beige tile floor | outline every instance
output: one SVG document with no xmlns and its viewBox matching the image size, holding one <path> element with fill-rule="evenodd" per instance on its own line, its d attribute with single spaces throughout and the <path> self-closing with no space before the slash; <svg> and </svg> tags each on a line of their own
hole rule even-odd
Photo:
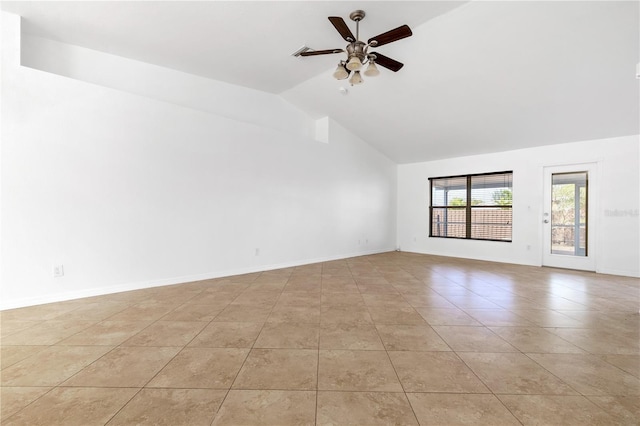
<svg viewBox="0 0 640 426">
<path fill-rule="evenodd" d="M 403 425 L 520 425 L 640 425 L 640 283 L 638 279 L 393 252 L 324 263 L 4 311 L 1 315 L 1 424 L 6 425 L 119 425 L 142 424 L 193 425 Z"/>
</svg>

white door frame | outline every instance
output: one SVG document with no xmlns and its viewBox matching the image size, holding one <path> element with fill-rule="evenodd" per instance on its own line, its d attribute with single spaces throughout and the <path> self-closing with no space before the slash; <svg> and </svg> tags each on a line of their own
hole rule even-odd
<svg viewBox="0 0 640 426">
<path fill-rule="evenodd" d="M 599 208 L 599 162 L 594 162 L 548 166 L 543 166 L 543 214 L 541 218 L 543 241 L 542 265 L 552 267 L 591 271 L 596 271 L 597 236 L 599 219 L 598 214 Z M 551 254 L 551 225 L 550 221 L 551 205 L 551 180 L 552 174 L 559 173 L 580 172 L 582 171 L 588 172 L 587 198 L 588 205 L 587 228 L 587 256 L 578 256 Z"/>
</svg>

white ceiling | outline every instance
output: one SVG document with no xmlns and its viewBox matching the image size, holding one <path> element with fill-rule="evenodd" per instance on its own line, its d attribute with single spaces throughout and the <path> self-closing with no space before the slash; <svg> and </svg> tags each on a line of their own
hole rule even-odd
<svg viewBox="0 0 640 426">
<path fill-rule="evenodd" d="M 22 15 L 25 33 L 102 51 L 280 95 L 317 118 L 328 115 L 397 162 L 404 163 L 639 133 L 639 80 L 635 79 L 636 64 L 640 61 L 639 3 L 635 1 L 531 1 L 475 1 L 471 2 L 435 1 L 323 1 L 247 2 L 243 1 L 155 2 L 148 1 L 102 2 L 1 2 L 1 9 Z M 381 68 L 381 75 L 353 88 L 330 77 L 341 55 L 295 58 L 289 55 L 304 44 L 316 49 L 343 48 L 345 44 L 326 17 L 339 16 L 346 18 L 354 9 L 364 9 L 367 15 L 361 24 L 361 40 L 406 23 L 413 29 L 414 36 L 375 49 L 406 64 L 397 74 Z M 345 97 L 337 90 L 344 86 L 350 91 Z"/>
</svg>

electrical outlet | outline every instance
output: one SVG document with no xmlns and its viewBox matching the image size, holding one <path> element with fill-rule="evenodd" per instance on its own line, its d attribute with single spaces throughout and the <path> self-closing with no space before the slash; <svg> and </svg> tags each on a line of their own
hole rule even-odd
<svg viewBox="0 0 640 426">
<path fill-rule="evenodd" d="M 255 250 L 255 256 L 259 256 L 260 254 L 260 250 L 261 249 L 257 248 Z"/>
<path fill-rule="evenodd" d="M 64 276 L 64 266 L 61 264 L 57 265 L 54 265 L 53 268 L 53 277 L 56 278 Z"/>
</svg>

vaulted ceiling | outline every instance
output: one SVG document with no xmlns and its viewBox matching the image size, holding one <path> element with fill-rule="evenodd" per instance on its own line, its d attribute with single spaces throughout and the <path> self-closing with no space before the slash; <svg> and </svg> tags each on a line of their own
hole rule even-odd
<svg viewBox="0 0 640 426">
<path fill-rule="evenodd" d="M 639 82 L 635 76 L 640 57 L 640 12 L 637 1 L 473 1 L 331 1 L 305 2 L 243 1 L 157 2 L 153 1 L 95 2 L 1 2 L 1 9 L 22 15 L 24 32 L 279 95 L 315 117 L 330 116 L 398 163 L 405 163 L 640 133 Z M 397 74 L 381 68 L 381 75 L 354 87 L 330 76 L 342 54 L 297 58 L 290 55 L 304 44 L 316 50 L 345 47 L 345 43 L 326 17 L 341 16 L 350 24 L 349 13 L 362 8 L 367 14 L 360 26 L 361 40 L 406 23 L 413 29 L 413 36 L 375 49 L 405 64 Z"/>
</svg>

